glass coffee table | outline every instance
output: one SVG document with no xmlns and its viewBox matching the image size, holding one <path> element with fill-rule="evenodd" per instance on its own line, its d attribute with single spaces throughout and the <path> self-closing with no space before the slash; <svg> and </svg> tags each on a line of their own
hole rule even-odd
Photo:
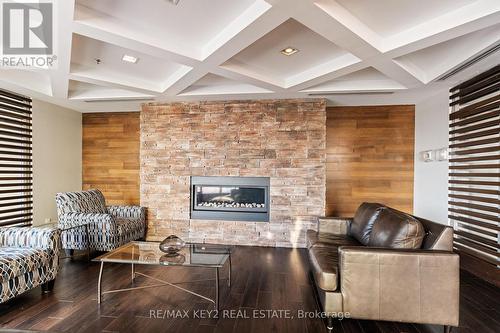
<svg viewBox="0 0 500 333">
<path fill-rule="evenodd" d="M 165 286 L 173 287 L 201 298 L 213 303 L 216 310 L 219 310 L 220 271 L 228 262 L 228 287 L 231 287 L 231 247 L 226 245 L 204 244 L 188 244 L 178 252 L 178 255 L 174 256 L 169 255 L 163 252 L 159 249 L 159 242 L 151 242 L 133 241 L 92 260 L 100 263 L 100 268 L 98 282 L 97 301 L 100 305 L 103 295 L 113 293 Z M 192 282 L 200 282 L 205 280 L 190 281 L 173 283 L 136 271 L 135 265 L 148 265 L 168 267 L 169 266 L 178 266 L 196 268 L 212 268 L 215 272 L 215 299 L 210 298 L 199 294 L 177 285 Z M 136 276 L 142 276 L 157 282 L 157 284 L 102 291 L 102 283 L 103 269 L 105 263 L 123 263 L 131 265 L 131 279 L 133 283 Z"/>
</svg>

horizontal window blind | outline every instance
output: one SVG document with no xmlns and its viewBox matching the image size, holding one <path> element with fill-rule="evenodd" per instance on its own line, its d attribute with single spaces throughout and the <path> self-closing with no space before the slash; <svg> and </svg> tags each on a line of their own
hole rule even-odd
<svg viewBox="0 0 500 333">
<path fill-rule="evenodd" d="M 33 196 L 32 190 L 32 101 L 30 98 L 6 91 L 0 89 L 0 226 L 11 225 L 29 225 L 32 221 Z"/>
<path fill-rule="evenodd" d="M 457 252 L 463 252 L 478 258 L 498 268 L 500 264 L 499 260 L 500 226 L 500 64 L 491 69 L 455 87 L 450 90 L 449 143 L 450 150 L 449 171 L 449 218 L 455 230 L 454 247 Z"/>
</svg>

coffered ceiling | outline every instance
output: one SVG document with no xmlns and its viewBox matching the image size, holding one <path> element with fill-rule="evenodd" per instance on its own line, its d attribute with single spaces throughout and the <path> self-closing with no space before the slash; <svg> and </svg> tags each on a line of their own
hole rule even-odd
<svg viewBox="0 0 500 333">
<path fill-rule="evenodd" d="M 140 103 L 150 101 L 326 97 L 331 105 L 402 103 L 415 103 L 439 89 L 445 89 L 459 81 L 500 62 L 500 52 L 493 53 L 446 80 L 440 78 L 500 43 L 500 0 L 341 0 L 182 0 L 176 5 L 167 0 L 57 0 L 55 8 L 58 63 L 56 69 L 0 69 L 0 87 L 16 91 L 84 112 L 138 110 Z M 123 55 L 136 57 L 136 63 L 123 62 Z M 280 52 L 289 47 L 298 51 L 286 56 Z"/>
</svg>

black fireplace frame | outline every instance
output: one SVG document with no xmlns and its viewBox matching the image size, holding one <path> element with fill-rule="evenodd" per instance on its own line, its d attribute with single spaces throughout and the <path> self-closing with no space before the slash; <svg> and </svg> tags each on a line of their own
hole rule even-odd
<svg viewBox="0 0 500 333">
<path fill-rule="evenodd" d="M 270 212 L 270 177 L 240 177 L 218 176 L 192 176 L 190 187 L 190 219 L 212 220 L 241 221 L 264 222 L 269 222 Z M 197 209 L 196 203 L 195 186 L 233 186 L 259 188 L 265 189 L 265 209 L 226 208 L 203 208 Z"/>
</svg>

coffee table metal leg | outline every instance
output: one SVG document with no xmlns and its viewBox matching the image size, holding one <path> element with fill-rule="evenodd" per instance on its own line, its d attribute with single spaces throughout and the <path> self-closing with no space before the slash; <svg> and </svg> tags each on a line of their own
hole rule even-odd
<svg viewBox="0 0 500 333">
<path fill-rule="evenodd" d="M 219 269 L 217 266 L 216 271 L 215 288 L 215 294 L 216 292 L 215 299 L 215 308 L 218 312 L 219 308 Z"/>
<path fill-rule="evenodd" d="M 103 267 L 104 263 L 102 260 L 101 262 L 99 274 L 98 280 L 97 295 L 97 303 L 100 304 L 101 302 L 102 291 L 101 288 L 102 281 Z"/>
<path fill-rule="evenodd" d="M 135 277 L 134 263 L 131 263 L 131 280 L 133 284 Z M 134 258 L 134 247 L 132 247 L 132 258 Z"/>
<path fill-rule="evenodd" d="M 229 262 L 228 279 L 228 286 L 230 289 L 231 285 L 231 276 L 232 266 L 231 259 L 231 255 L 229 255 L 228 262 Z"/>
</svg>

